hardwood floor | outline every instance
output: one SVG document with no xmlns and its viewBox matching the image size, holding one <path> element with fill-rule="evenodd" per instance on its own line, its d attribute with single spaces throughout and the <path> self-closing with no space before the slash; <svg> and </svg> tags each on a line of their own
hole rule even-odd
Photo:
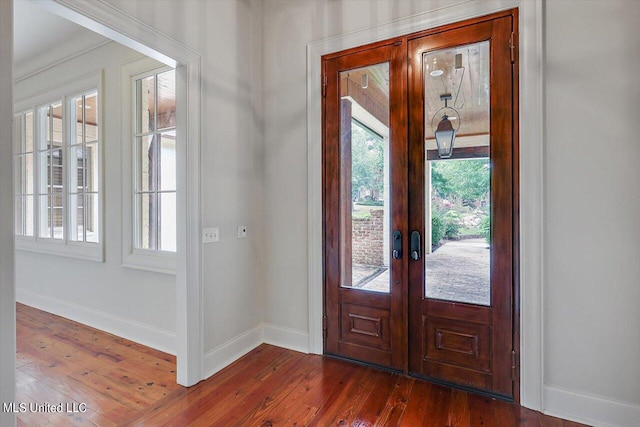
<svg viewBox="0 0 640 427">
<path fill-rule="evenodd" d="M 115 336 L 21 304 L 17 304 L 17 402 L 31 403 L 74 404 L 86 403 L 86 413 L 72 413 L 54 413 L 34 413 L 26 412 L 18 414 L 18 425 L 30 426 L 41 425 L 86 425 L 107 426 L 120 425 L 135 417 L 143 410 L 182 387 L 175 383 L 175 357 Z"/>
<path fill-rule="evenodd" d="M 63 404 L 63 409 L 81 409 L 80 403 L 86 404 L 86 412 L 41 413 L 18 413 L 18 425 L 101 426 L 129 425 L 142 426 L 220 426 L 243 425 L 268 426 L 318 426 L 341 425 L 364 426 L 502 426 L 573 427 L 579 424 L 550 417 L 518 406 L 398 375 L 324 357 L 304 354 L 268 345 L 262 345 L 212 377 L 188 389 L 175 384 L 175 357 L 132 342 L 26 306 L 17 304 L 17 402 Z"/>
</svg>

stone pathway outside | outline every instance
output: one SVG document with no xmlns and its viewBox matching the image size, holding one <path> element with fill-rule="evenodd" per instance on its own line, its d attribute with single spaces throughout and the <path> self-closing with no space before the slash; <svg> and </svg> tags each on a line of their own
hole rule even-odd
<svg viewBox="0 0 640 427">
<path fill-rule="evenodd" d="M 427 297 L 438 299 L 484 305 L 490 305 L 490 253 L 489 246 L 484 239 L 467 239 L 456 241 L 449 241 L 443 244 L 431 254 L 426 255 Z M 389 292 L 390 273 L 387 267 L 360 265 L 354 264 L 352 272 L 354 287 L 377 292 Z"/>
</svg>

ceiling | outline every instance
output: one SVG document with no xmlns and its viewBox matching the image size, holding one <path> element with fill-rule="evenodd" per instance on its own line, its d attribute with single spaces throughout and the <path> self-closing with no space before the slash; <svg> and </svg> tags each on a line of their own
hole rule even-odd
<svg viewBox="0 0 640 427">
<path fill-rule="evenodd" d="M 29 1 L 23 0 L 14 2 L 14 68 L 17 77 L 39 69 L 74 54 L 104 43 L 107 39 L 74 23 L 49 12 Z"/>
<path fill-rule="evenodd" d="M 453 128 L 459 127 L 458 135 L 489 135 L 489 105 L 490 101 L 489 86 L 489 62 L 490 58 L 489 41 L 483 42 L 430 52 L 423 56 L 425 99 L 425 132 L 428 139 L 432 136 L 429 130 L 437 126 L 442 114 L 446 112 L 450 119 L 458 121 Z M 453 107 L 457 110 L 439 110 L 446 105 L 439 97 L 444 94 L 450 94 L 451 98 L 447 103 L 447 107 Z M 455 57 L 458 53 L 460 57 L 460 69 L 455 68 Z"/>
<path fill-rule="evenodd" d="M 436 149 L 434 131 L 445 112 L 457 131 L 456 144 L 457 148 L 470 147 L 485 147 L 489 145 L 490 119 L 489 114 L 490 108 L 490 72 L 489 68 L 490 56 L 489 41 L 428 52 L 423 57 L 423 63 L 425 122 L 425 142 L 428 150 Z M 341 97 L 351 99 L 386 127 L 389 122 L 389 67 L 387 62 L 366 67 L 341 72 L 340 79 Z M 451 97 L 447 102 L 447 109 L 443 109 L 445 103 L 440 97 L 446 93 Z M 455 62 L 458 55 L 460 60 Z"/>
</svg>

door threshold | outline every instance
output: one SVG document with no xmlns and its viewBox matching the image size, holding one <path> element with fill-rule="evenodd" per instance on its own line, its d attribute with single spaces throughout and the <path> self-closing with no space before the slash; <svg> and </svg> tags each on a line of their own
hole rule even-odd
<svg viewBox="0 0 640 427">
<path fill-rule="evenodd" d="M 404 371 L 391 368 L 366 362 L 359 360 L 333 354 L 324 353 L 323 356 L 333 359 L 335 359 L 351 363 L 365 367 L 373 368 L 382 371 L 395 374 L 405 375 Z"/>
<path fill-rule="evenodd" d="M 375 369 L 381 371 L 400 375 L 435 384 L 485 397 L 499 400 L 511 403 L 515 402 L 513 397 L 491 392 L 481 389 L 449 382 L 436 378 L 419 375 L 418 373 L 412 372 L 405 373 L 404 371 L 370 363 L 337 355 L 324 353 L 323 356 L 332 359 L 343 361 L 361 366 Z"/>
<path fill-rule="evenodd" d="M 407 375 L 410 377 L 455 389 L 464 391 L 481 396 L 504 401 L 511 403 L 515 402 L 513 397 L 491 392 L 486 390 L 476 388 L 446 381 L 436 378 L 420 375 L 414 372 L 409 372 Z"/>
</svg>

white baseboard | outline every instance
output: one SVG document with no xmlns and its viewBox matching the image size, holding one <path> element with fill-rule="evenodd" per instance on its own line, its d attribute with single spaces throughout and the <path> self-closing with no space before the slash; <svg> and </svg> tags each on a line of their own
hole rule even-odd
<svg viewBox="0 0 640 427">
<path fill-rule="evenodd" d="M 262 344 L 262 325 L 248 331 L 208 352 L 204 356 L 204 379 L 208 378 L 229 365 L 255 348 Z"/>
<path fill-rule="evenodd" d="M 297 330 L 282 327 L 270 324 L 263 324 L 263 342 L 269 344 L 304 353 L 309 353 L 309 334 L 305 332 Z"/>
<path fill-rule="evenodd" d="M 640 419 L 640 406 L 631 404 L 578 393 L 549 386 L 544 386 L 544 413 L 553 416 L 587 424 L 597 427 L 636 427 Z"/>
<path fill-rule="evenodd" d="M 118 336 L 170 354 L 176 355 L 176 338 L 175 333 L 155 328 L 151 326 L 130 320 L 114 316 L 100 311 L 79 306 L 57 299 L 22 290 L 16 290 L 16 301 L 24 304 L 89 326 Z"/>
<path fill-rule="evenodd" d="M 204 357 L 204 370 L 205 374 L 204 379 L 208 378 L 229 365 L 255 348 L 264 343 L 280 347 L 299 352 L 308 353 L 308 334 L 300 331 L 268 324 L 264 324 L 245 332 L 237 337 L 229 341 L 206 353 Z"/>
</svg>

